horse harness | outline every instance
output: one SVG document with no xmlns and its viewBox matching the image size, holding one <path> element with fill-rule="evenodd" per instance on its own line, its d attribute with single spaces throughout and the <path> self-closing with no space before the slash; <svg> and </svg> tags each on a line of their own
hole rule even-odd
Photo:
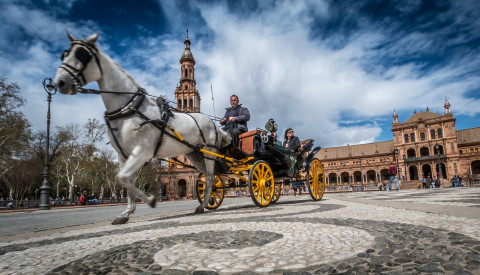
<svg viewBox="0 0 480 275">
<path fill-rule="evenodd" d="M 106 124 L 112 135 L 113 141 L 125 159 L 128 158 L 121 146 L 114 132 L 119 130 L 111 127 L 111 121 L 137 115 L 145 120 L 137 126 L 136 130 L 147 124 L 151 124 L 159 130 L 161 134 L 156 144 L 154 153 L 152 157 L 156 155 L 163 141 L 164 135 L 166 135 L 174 139 L 192 149 L 198 151 L 203 147 L 207 146 L 217 148 L 218 150 L 218 132 L 215 130 L 215 144 L 208 144 L 198 123 L 194 117 L 188 113 L 185 113 L 191 117 L 196 124 L 203 141 L 205 145 L 193 145 L 186 141 L 184 139 L 173 127 L 168 125 L 168 120 L 175 115 L 164 97 L 159 97 L 156 101 L 159 108 L 160 115 L 160 119 L 152 119 L 139 110 L 145 99 L 147 93 L 143 88 L 139 87 L 136 93 L 128 93 L 109 91 L 100 91 L 93 89 L 86 89 L 82 88 L 78 89 L 78 93 L 89 94 L 114 93 L 119 94 L 133 94 L 134 96 L 122 107 L 110 112 L 105 112 L 104 119 L 105 117 Z M 172 133 L 168 132 L 167 129 L 171 131 Z"/>
</svg>

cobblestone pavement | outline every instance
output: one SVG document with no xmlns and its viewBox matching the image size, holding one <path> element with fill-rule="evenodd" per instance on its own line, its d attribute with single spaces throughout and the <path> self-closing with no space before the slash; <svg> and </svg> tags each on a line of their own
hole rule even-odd
<svg viewBox="0 0 480 275">
<path fill-rule="evenodd" d="M 266 208 L 257 208 L 251 204 L 223 208 L 200 215 L 173 213 L 169 216 L 121 225 L 104 225 L 87 228 L 73 227 L 69 230 L 7 242 L 0 243 L 0 274 L 232 274 L 421 274 L 425 273 L 446 274 L 480 274 L 480 188 L 447 188 L 436 190 L 413 190 L 385 192 L 366 192 L 335 194 L 327 193 L 321 201 L 313 202 L 309 196 L 295 197 L 281 197 L 278 202 Z M 440 209 L 450 209 L 445 215 Z"/>
</svg>

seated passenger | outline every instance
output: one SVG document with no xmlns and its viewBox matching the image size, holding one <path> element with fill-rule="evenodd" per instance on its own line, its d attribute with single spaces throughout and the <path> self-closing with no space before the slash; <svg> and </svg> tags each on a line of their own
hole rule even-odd
<svg viewBox="0 0 480 275">
<path fill-rule="evenodd" d="M 230 99 L 231 108 L 226 108 L 226 112 L 224 116 L 220 121 L 220 125 L 225 125 L 224 129 L 231 134 L 234 145 L 238 144 L 238 135 L 248 131 L 247 122 L 250 118 L 249 110 L 245 107 L 242 106 L 239 102 L 238 96 L 232 95 Z"/>
<path fill-rule="evenodd" d="M 300 147 L 301 146 L 300 141 L 298 137 L 294 136 L 294 132 L 293 132 L 292 128 L 288 128 L 285 132 L 284 137 L 285 140 L 283 144 L 284 147 L 289 149 L 292 152 L 297 152 L 297 151 Z"/>
</svg>

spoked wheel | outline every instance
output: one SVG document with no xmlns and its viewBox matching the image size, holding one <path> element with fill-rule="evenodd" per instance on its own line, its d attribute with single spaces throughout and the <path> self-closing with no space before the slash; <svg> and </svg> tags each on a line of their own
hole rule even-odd
<svg viewBox="0 0 480 275">
<path fill-rule="evenodd" d="M 271 203 L 273 203 L 277 202 L 281 195 L 282 187 L 282 183 L 276 183 L 275 185 L 273 199 L 272 197 Z"/>
<path fill-rule="evenodd" d="M 259 160 L 252 166 L 249 172 L 248 183 L 251 197 L 255 204 L 259 207 L 265 207 L 269 205 L 272 200 L 274 196 L 275 186 L 273 173 L 271 169 L 268 164 L 264 161 Z"/>
<path fill-rule="evenodd" d="M 223 201 L 224 196 L 224 192 L 223 183 L 221 179 L 218 175 L 215 175 L 215 180 L 210 196 L 209 202 L 207 208 L 210 209 L 215 209 L 219 207 Z M 206 187 L 206 177 L 203 173 L 199 173 L 196 182 L 195 187 L 197 199 L 202 205 L 204 199 Z"/>
<path fill-rule="evenodd" d="M 309 192 L 313 200 L 317 201 L 321 200 L 324 194 L 325 188 L 325 175 L 323 166 L 320 161 L 315 157 L 312 161 L 308 171 L 307 178 L 307 184 Z"/>
</svg>

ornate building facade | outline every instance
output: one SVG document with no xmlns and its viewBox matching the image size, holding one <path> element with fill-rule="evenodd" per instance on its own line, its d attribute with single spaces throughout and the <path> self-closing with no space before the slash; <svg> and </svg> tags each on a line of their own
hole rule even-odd
<svg viewBox="0 0 480 275">
<path fill-rule="evenodd" d="M 394 163 L 398 168 L 398 174 L 403 183 L 402 188 L 415 188 L 417 182 L 422 176 L 441 177 L 445 180 L 449 180 L 455 175 L 459 175 L 466 182 L 480 182 L 480 127 L 462 130 L 455 130 L 455 119 L 450 107 L 449 100 L 445 100 L 443 115 L 431 112 L 428 108 L 423 112 L 416 112 L 401 124 L 394 109 L 392 128 L 393 140 L 367 144 L 351 145 L 321 149 L 316 155 L 323 163 L 326 176 L 327 191 L 349 188 L 353 186 L 360 186 L 372 189 L 377 189 L 379 184 L 388 182 L 387 173 L 390 163 Z M 180 60 L 180 80 L 175 90 L 176 110 L 190 112 L 200 112 L 200 94 L 196 88 L 195 73 L 195 60 L 190 49 L 191 44 L 187 31 L 187 36 L 184 42 L 185 48 Z M 199 172 L 194 169 L 175 164 L 169 163 L 159 167 L 160 181 L 162 185 L 162 198 L 167 199 L 190 199 L 195 197 L 195 182 Z M 230 190 L 232 196 L 243 189 L 246 183 L 232 177 L 221 179 L 228 185 L 237 187 Z M 184 155 L 177 158 L 180 162 L 191 165 Z"/>
<path fill-rule="evenodd" d="M 428 107 L 424 112 L 416 112 L 409 118 L 402 123 L 399 122 L 398 116 L 394 109 L 392 129 L 393 140 L 366 144 L 328 148 L 323 149 L 317 153 L 317 157 L 321 160 L 324 165 L 327 186 L 334 190 L 343 187 L 356 186 L 360 185 L 375 188 L 380 184 L 388 181 L 387 174 L 390 163 L 394 163 L 398 168 L 398 176 L 403 182 L 405 187 L 414 187 L 421 177 L 443 178 L 443 183 L 449 180 L 455 175 L 460 176 L 466 183 L 475 182 L 480 183 L 480 127 L 462 130 L 455 130 L 455 119 L 451 111 L 449 102 L 446 98 L 443 115 L 431 112 Z"/>
<path fill-rule="evenodd" d="M 200 112 L 200 94 L 196 88 L 195 71 L 195 66 L 196 62 L 190 49 L 191 42 L 188 36 L 188 28 L 187 35 L 184 42 L 185 48 L 180 60 L 179 59 L 181 76 L 175 91 L 176 110 L 186 112 Z M 162 185 L 162 197 L 166 199 L 182 199 L 193 198 L 195 193 L 194 184 L 199 171 L 180 165 L 169 163 L 166 165 L 161 165 L 159 177 Z M 188 165 L 192 165 L 184 156 L 178 156 L 177 160 Z"/>
</svg>

